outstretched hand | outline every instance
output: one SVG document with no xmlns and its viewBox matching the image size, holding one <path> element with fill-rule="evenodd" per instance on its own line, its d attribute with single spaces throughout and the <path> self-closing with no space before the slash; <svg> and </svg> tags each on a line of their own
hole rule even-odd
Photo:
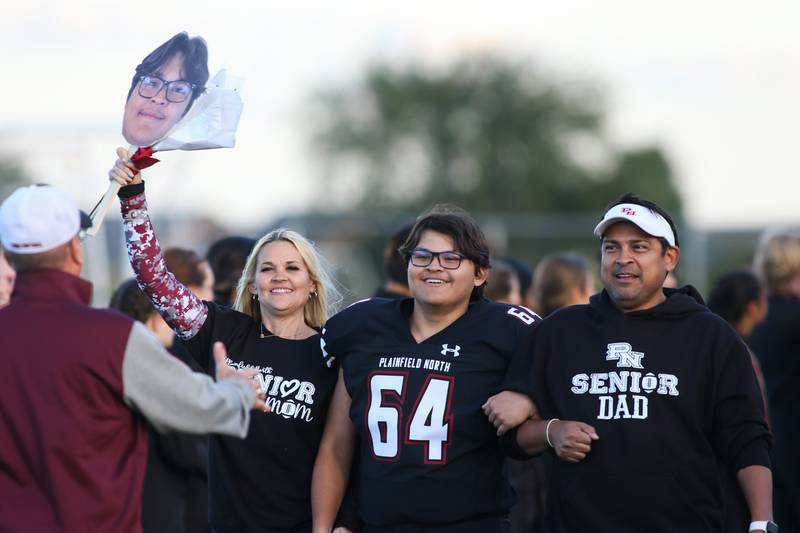
<svg viewBox="0 0 800 533">
<path fill-rule="evenodd" d="M 252 409 L 257 409 L 268 413 L 272 410 L 265 404 L 266 395 L 262 390 L 257 380 L 254 379 L 258 373 L 258 369 L 235 370 L 227 365 L 227 352 L 222 342 L 215 342 L 213 346 L 213 353 L 215 364 L 217 380 L 230 379 L 239 379 L 245 381 L 256 393 L 256 398 Z"/>
<path fill-rule="evenodd" d="M 141 172 L 136 169 L 128 154 L 128 150 L 122 147 L 118 147 L 116 153 L 118 157 L 108 174 L 110 180 L 115 182 L 122 186 L 130 185 L 142 182 Z"/>
</svg>

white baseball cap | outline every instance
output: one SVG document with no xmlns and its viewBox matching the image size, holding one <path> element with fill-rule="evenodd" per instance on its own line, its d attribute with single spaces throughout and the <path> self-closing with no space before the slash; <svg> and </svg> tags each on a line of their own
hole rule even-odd
<svg viewBox="0 0 800 533">
<path fill-rule="evenodd" d="M 91 226 L 91 221 L 86 213 L 80 211 L 72 198 L 62 190 L 48 185 L 33 185 L 19 188 L 0 205 L 0 241 L 5 249 L 16 254 L 36 254 L 51 250 L 69 241 L 82 230 Z"/>
<path fill-rule="evenodd" d="M 644 206 L 638 204 L 624 203 L 613 206 L 604 214 L 603 218 L 594 229 L 594 235 L 602 238 L 603 234 L 608 227 L 620 221 L 627 221 L 633 223 L 646 233 L 652 236 L 664 238 L 671 246 L 676 246 L 675 236 L 669 223 L 665 218 L 658 213 Z"/>
</svg>

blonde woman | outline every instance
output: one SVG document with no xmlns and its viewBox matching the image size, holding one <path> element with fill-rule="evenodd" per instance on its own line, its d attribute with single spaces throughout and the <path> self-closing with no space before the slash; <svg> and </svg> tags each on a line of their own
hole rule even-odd
<svg viewBox="0 0 800 533">
<path fill-rule="evenodd" d="M 321 354 L 319 330 L 340 299 L 313 245 L 298 233 L 284 229 L 272 231 L 258 240 L 249 256 L 239 282 L 233 309 L 199 300 L 167 270 L 148 213 L 141 174 L 135 174 L 125 152 L 122 148 L 109 177 L 125 186 L 119 192 L 129 258 L 139 284 L 169 325 L 184 342 L 191 355 L 206 369 L 212 366 L 211 347 L 214 341 L 222 341 L 227 348 L 229 365 L 236 368 L 255 368 L 272 414 L 254 414 L 246 440 L 239 440 L 218 435 L 210 436 L 209 487 L 210 524 L 216 533 L 262 532 L 305 532 L 311 530 L 310 486 L 313 466 L 323 429 L 327 410 L 337 378 L 337 366 L 326 364 Z"/>
</svg>

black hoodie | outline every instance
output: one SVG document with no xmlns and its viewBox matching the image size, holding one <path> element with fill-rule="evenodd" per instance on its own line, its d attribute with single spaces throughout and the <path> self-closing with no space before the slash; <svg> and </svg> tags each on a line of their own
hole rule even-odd
<svg viewBox="0 0 800 533">
<path fill-rule="evenodd" d="M 706 308 L 694 287 L 676 290 L 665 289 L 666 301 L 652 308 L 625 314 L 615 307 L 605 291 L 592 297 L 589 305 L 568 307 L 548 317 L 539 327 L 536 338 L 536 402 L 543 418 L 584 421 L 595 428 L 599 436 L 587 458 L 578 464 L 555 460 L 545 528 L 548 532 L 722 533 L 722 510 L 718 460 L 737 470 L 750 465 L 769 465 L 770 434 L 766 426 L 760 394 L 745 345 L 729 325 Z"/>
</svg>

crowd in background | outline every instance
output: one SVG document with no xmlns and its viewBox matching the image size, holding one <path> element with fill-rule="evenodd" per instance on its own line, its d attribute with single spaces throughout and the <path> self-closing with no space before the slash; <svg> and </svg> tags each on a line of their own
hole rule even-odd
<svg viewBox="0 0 800 533">
<path fill-rule="evenodd" d="M 710 309 L 731 324 L 751 350 L 752 365 L 761 387 L 770 426 L 774 436 L 773 460 L 775 516 L 783 531 L 799 531 L 800 509 L 795 505 L 800 494 L 800 458 L 795 450 L 800 442 L 800 425 L 794 409 L 799 395 L 795 380 L 800 372 L 800 232 L 765 232 L 754 255 L 753 268 L 733 270 L 717 279 L 706 300 Z M 147 473 L 144 484 L 142 516 L 144 532 L 208 531 L 208 445 L 206 437 L 150 430 Z M 567 306 L 587 303 L 598 288 L 594 274 L 596 267 L 591 259 L 566 251 L 542 257 L 535 266 L 512 257 L 493 259 L 484 297 L 491 300 L 528 307 L 544 318 Z M 234 307 L 240 278 L 250 255 L 259 249 L 254 238 L 228 237 L 210 245 L 205 259 L 192 250 L 171 247 L 163 252 L 166 268 L 199 299 L 227 307 Z M 528 462 L 508 460 L 508 469 L 519 500 L 511 512 L 512 532 L 541 532 L 552 454 L 544 454 Z M 199 372 L 203 371 L 136 282 L 134 278 L 123 282 L 116 290 L 109 305 L 145 325 L 171 353 Z M 403 298 L 409 296 L 405 261 L 398 251 L 412 227 L 408 224 L 387 240 L 383 255 L 385 283 L 371 296 L 386 298 Z M 743 530 L 750 518 L 732 472 L 720 469 L 727 507 L 725 531 Z M 0 306 L 7 305 L 12 294 L 15 274 L 0 250 Z"/>
</svg>

